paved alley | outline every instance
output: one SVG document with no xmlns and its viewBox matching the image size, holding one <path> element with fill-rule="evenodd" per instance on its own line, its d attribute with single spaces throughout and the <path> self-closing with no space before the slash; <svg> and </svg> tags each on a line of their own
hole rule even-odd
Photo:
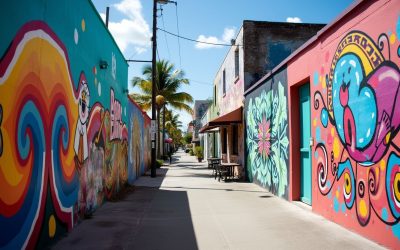
<svg viewBox="0 0 400 250">
<path fill-rule="evenodd" d="M 195 158 L 181 151 L 174 155 L 174 163 L 157 170 L 157 179 L 144 176 L 137 181 L 134 190 L 118 202 L 108 202 L 98 209 L 93 218 L 85 220 L 52 248 L 57 249 L 378 249 L 380 246 L 325 219 L 299 204 L 294 204 L 273 196 L 255 184 L 234 182 L 219 182 L 211 176 L 212 170 L 207 169 L 206 162 L 197 163 Z"/>
</svg>

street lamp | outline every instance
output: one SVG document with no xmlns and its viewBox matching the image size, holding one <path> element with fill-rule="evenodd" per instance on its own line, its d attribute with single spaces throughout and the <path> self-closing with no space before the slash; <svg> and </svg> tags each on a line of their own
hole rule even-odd
<svg viewBox="0 0 400 250">
<path fill-rule="evenodd" d="M 156 62 L 157 40 L 156 36 L 157 26 L 157 3 L 164 4 L 173 3 L 177 6 L 177 2 L 173 1 L 163 0 L 153 0 L 153 25 L 152 48 L 152 101 L 151 105 L 152 109 L 151 132 L 151 177 L 154 178 L 156 177 L 156 141 L 158 136 L 156 132 Z"/>
</svg>

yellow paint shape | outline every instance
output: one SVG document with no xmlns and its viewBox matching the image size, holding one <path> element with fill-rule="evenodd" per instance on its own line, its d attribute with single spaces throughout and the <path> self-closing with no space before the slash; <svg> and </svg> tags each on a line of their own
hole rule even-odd
<svg viewBox="0 0 400 250">
<path fill-rule="evenodd" d="M 316 127 L 317 123 L 317 118 L 314 118 L 313 122 L 313 126 Z"/>
<path fill-rule="evenodd" d="M 394 187 L 394 193 L 397 201 L 400 201 L 400 192 L 399 188 L 400 178 L 400 173 L 397 173 L 395 176 L 393 185 Z"/>
<path fill-rule="evenodd" d="M 49 237 L 52 238 L 54 237 L 56 230 L 56 224 L 55 220 L 54 215 L 51 215 L 49 219 Z"/>
<path fill-rule="evenodd" d="M 335 130 L 332 126 L 331 131 L 331 136 L 333 137 L 335 133 Z"/>
<path fill-rule="evenodd" d="M 336 160 L 339 156 L 340 148 L 340 143 L 338 138 L 336 137 L 335 136 L 333 143 L 333 149 L 334 157 Z"/>
<path fill-rule="evenodd" d="M 324 78 L 322 78 L 322 88 L 325 89 L 326 87 L 326 79 Z"/>
<path fill-rule="evenodd" d="M 82 31 L 84 32 L 86 28 L 85 20 L 83 19 L 82 18 L 81 25 Z"/>
<path fill-rule="evenodd" d="M 366 204 L 364 200 L 361 200 L 359 203 L 359 208 L 358 206 L 359 213 L 362 217 L 366 217 L 367 215 L 367 208 Z"/>
<path fill-rule="evenodd" d="M 63 53 L 54 44 L 58 44 L 49 38 L 45 38 L 35 34 L 23 44 L 13 57 L 14 64 L 7 65 L 8 73 L 4 78 L 0 80 L 0 93 L 7 93 L 7 95 L 1 95 L 1 104 L 3 107 L 3 120 L 2 127 L 4 151 L 0 163 L 0 200 L 7 205 L 14 205 L 22 199 L 24 199 L 25 191 L 30 182 L 32 167 L 34 158 L 33 154 L 29 154 L 25 162 L 21 164 L 16 157 L 15 144 L 16 115 L 13 109 L 18 103 L 16 96 L 21 96 L 21 91 L 26 88 L 34 88 L 41 96 L 45 100 L 52 100 L 57 93 L 61 93 L 65 94 L 65 101 L 70 104 L 67 110 L 68 124 L 75 124 L 78 119 L 78 102 L 73 93 L 73 85 L 71 81 L 68 64 Z M 62 174 L 69 179 L 75 174 L 74 151 L 74 147 L 69 147 L 64 154 L 60 154 L 60 162 L 63 162 Z M 74 136 L 70 136 L 68 145 L 74 145 Z M 44 113 L 50 113 L 48 106 L 42 107 Z M 74 134 L 75 128 L 71 126 L 70 134 Z"/>
<path fill-rule="evenodd" d="M 379 164 L 381 171 L 384 171 L 386 167 L 386 161 L 383 159 L 382 159 Z"/>
<path fill-rule="evenodd" d="M 389 144 L 390 139 L 391 135 L 391 132 L 388 132 L 385 138 L 385 143 L 388 144 Z"/>
<path fill-rule="evenodd" d="M 336 198 L 339 198 L 339 191 L 337 189 L 336 194 Z"/>
<path fill-rule="evenodd" d="M 351 179 L 348 173 L 346 171 L 344 175 L 345 185 L 345 192 L 347 195 L 350 194 L 351 190 Z"/>
<path fill-rule="evenodd" d="M 390 44 L 394 44 L 396 40 L 396 36 L 393 32 L 390 37 Z"/>
<path fill-rule="evenodd" d="M 319 83 L 322 83 L 323 79 L 323 77 L 321 75 L 319 78 Z"/>
</svg>

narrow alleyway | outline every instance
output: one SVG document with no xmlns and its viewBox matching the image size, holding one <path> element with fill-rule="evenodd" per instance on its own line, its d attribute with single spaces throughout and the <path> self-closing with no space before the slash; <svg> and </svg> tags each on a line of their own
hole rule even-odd
<svg viewBox="0 0 400 250">
<path fill-rule="evenodd" d="M 94 214 L 93 218 L 85 220 L 63 239 L 53 246 L 54 249 L 375 249 L 379 246 L 313 213 L 299 204 L 294 204 L 273 196 L 263 189 L 252 183 L 222 182 L 215 181 L 205 162 L 197 163 L 195 158 L 181 151 L 174 155 L 173 164 L 158 170 L 159 178 L 142 177 L 137 181 L 134 190 L 119 202 L 107 202 Z"/>
</svg>

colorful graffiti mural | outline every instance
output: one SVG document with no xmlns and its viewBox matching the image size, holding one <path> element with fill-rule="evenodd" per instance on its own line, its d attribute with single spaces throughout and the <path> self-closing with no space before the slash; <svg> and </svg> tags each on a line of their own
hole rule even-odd
<svg viewBox="0 0 400 250">
<path fill-rule="evenodd" d="M 366 33 L 359 31 L 351 31 L 342 38 L 332 58 L 329 70 L 324 77 L 319 77 L 318 71 L 314 75 L 314 82 L 316 86 L 322 82 L 322 88 L 314 91 L 314 108 L 319 117 L 314 117 L 314 126 L 317 143 L 314 149 L 314 154 L 317 165 L 316 172 L 319 192 L 333 201 L 333 208 L 335 212 L 345 213 L 349 210 L 354 212 L 359 224 L 364 227 L 370 223 L 372 215 L 386 225 L 392 227 L 393 234 L 400 240 L 400 163 L 399 159 L 400 151 L 397 135 L 400 127 L 400 113 L 398 101 L 400 96 L 400 72 L 398 66 L 392 61 L 392 57 L 398 57 L 398 46 L 394 54 L 392 50 L 394 42 L 392 37 L 384 32 L 375 40 Z M 327 51 L 326 58 L 330 57 Z"/>
<path fill-rule="evenodd" d="M 27 22 L 21 26 L 9 44 L 0 43 L 5 52 L 0 61 L 0 104 L 0 226 L 2 234 L 0 238 L 0 248 L 12 249 L 29 248 L 44 246 L 65 232 L 70 230 L 81 220 L 91 215 L 105 200 L 112 199 L 128 181 L 128 139 L 138 141 L 137 145 L 148 145 L 143 138 L 144 129 L 142 112 L 139 108 L 135 114 L 141 122 L 137 122 L 134 128 L 136 134 L 130 139 L 126 123 L 133 114 L 127 113 L 126 105 L 128 98 L 123 93 L 121 85 L 127 83 L 127 66 L 122 55 L 111 39 L 103 47 L 109 48 L 112 67 L 98 72 L 98 54 L 93 59 L 84 53 L 73 53 L 78 46 L 84 47 L 85 39 L 84 33 L 90 25 L 96 22 L 100 29 L 105 29 L 99 17 L 92 12 L 92 18 L 80 19 L 80 29 L 75 29 L 73 33 L 72 45 L 66 46 L 49 24 L 40 20 Z M 93 12 L 89 2 L 84 2 L 84 7 Z M 141 153 L 141 169 L 145 170 L 143 158 Z M 80 61 L 80 56 L 86 56 L 84 62 Z M 93 64 L 87 65 L 90 60 Z"/>
<path fill-rule="evenodd" d="M 145 173 L 150 165 L 151 161 L 150 134 L 150 119 L 129 96 L 128 108 L 129 116 L 129 135 L 128 133 L 129 140 L 129 144 L 128 153 L 129 157 L 128 170 L 128 183 L 133 184 L 135 180 Z"/>
<path fill-rule="evenodd" d="M 289 144 L 288 133 L 288 128 L 286 76 L 286 71 L 283 71 L 274 78 L 265 82 L 260 88 L 246 96 L 246 109 L 245 113 L 246 121 L 246 145 L 247 167 L 248 175 L 263 186 L 268 188 L 274 194 L 287 198 L 288 194 L 288 159 L 289 155 L 288 148 Z"/>
</svg>

